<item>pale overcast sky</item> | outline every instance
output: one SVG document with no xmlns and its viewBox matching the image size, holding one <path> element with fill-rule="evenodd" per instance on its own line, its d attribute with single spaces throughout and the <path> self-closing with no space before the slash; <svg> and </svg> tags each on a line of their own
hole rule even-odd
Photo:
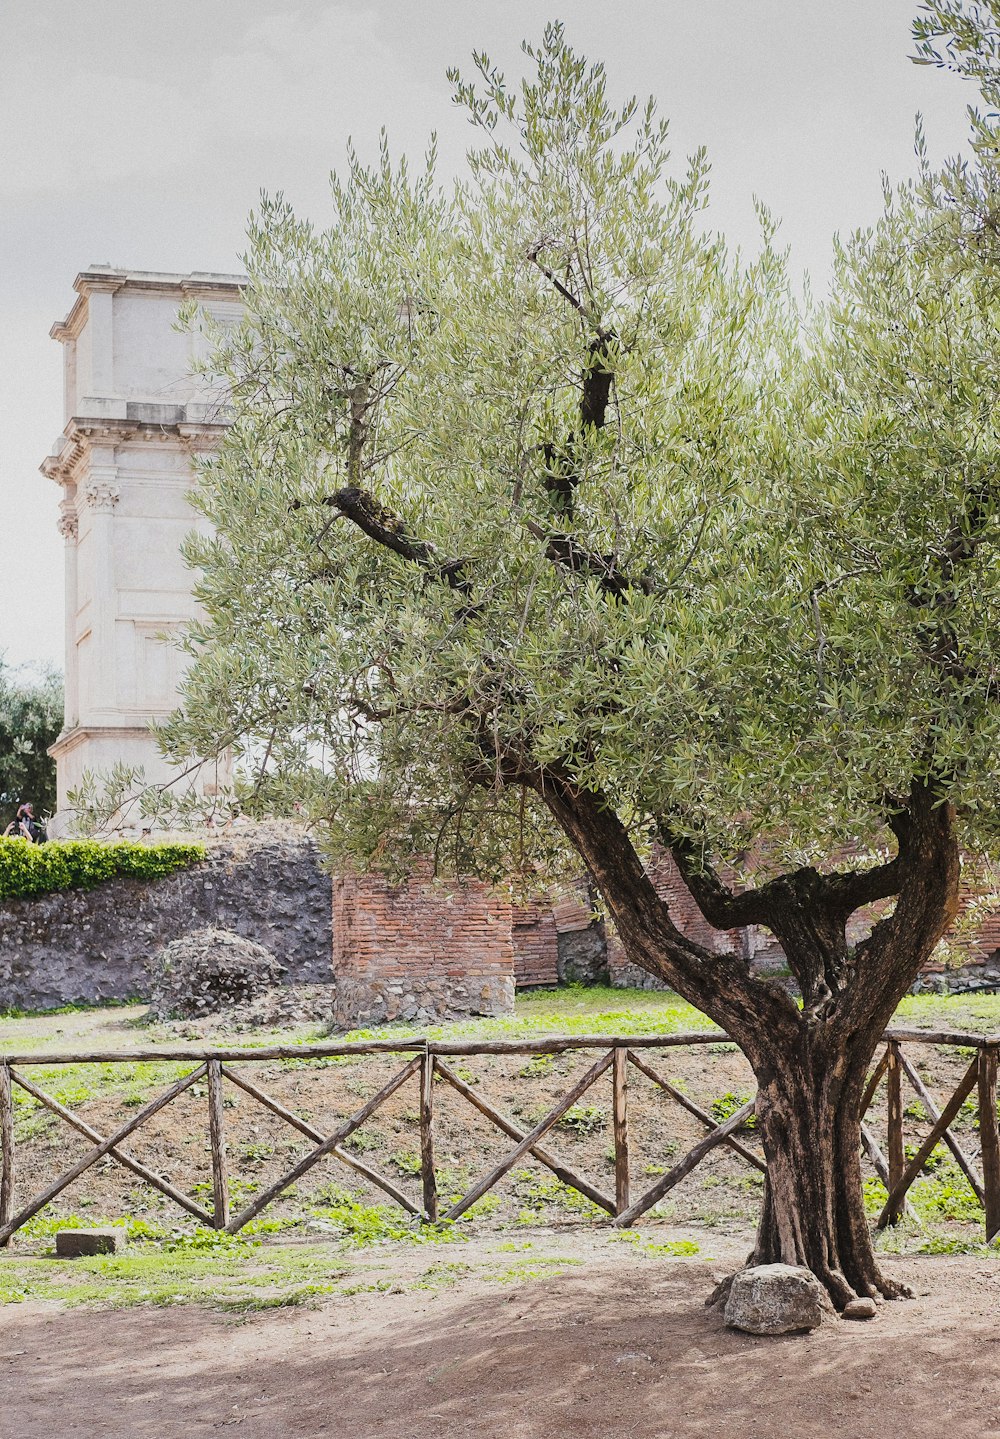
<svg viewBox="0 0 1000 1439">
<path fill-rule="evenodd" d="M 965 106 L 975 95 L 957 81 L 909 62 L 909 25 L 917 0 L 575 0 L 559 10 L 537 0 L 372 0 L 369 4 L 306 0 L 7 0 L 0 17 L 0 522 L 5 577 L 0 602 L 0 650 L 12 662 L 62 662 L 62 543 L 55 529 L 58 488 L 36 472 L 61 427 L 61 346 L 48 338 L 49 325 L 70 308 L 74 275 L 95 261 L 141 269 L 237 271 L 247 215 L 261 189 L 283 190 L 298 208 L 321 222 L 327 213 L 327 176 L 342 160 L 347 135 L 369 153 L 383 124 L 396 147 L 421 152 L 429 131 L 438 130 L 444 170 L 458 168 L 470 133 L 450 103 L 445 68 L 483 47 L 513 74 L 521 37 L 538 38 L 547 19 L 564 16 L 571 42 L 607 66 L 615 93 L 653 93 L 670 119 L 677 158 L 704 142 L 713 160 L 712 223 L 738 241 L 753 241 L 755 193 L 778 215 L 796 267 L 810 270 L 819 290 L 827 275 L 832 233 L 870 223 L 879 213 L 882 171 L 897 179 L 913 173 L 913 116 L 922 110 L 934 159 L 955 152 L 966 140 Z"/>
</svg>

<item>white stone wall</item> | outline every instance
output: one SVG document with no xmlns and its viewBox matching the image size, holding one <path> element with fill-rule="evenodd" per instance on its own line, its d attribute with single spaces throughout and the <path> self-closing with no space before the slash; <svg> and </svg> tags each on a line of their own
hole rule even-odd
<svg viewBox="0 0 1000 1439">
<path fill-rule="evenodd" d="M 211 449 L 227 424 L 223 399 L 190 371 L 203 339 L 175 329 L 179 306 L 192 295 L 223 321 L 240 313 L 240 277 L 123 272 L 96 266 L 76 277 L 77 300 L 68 316 L 50 332 L 64 347 L 65 428 L 41 471 L 63 488 L 59 523 L 66 542 L 66 711 L 64 728 L 52 751 L 57 760 L 59 808 L 55 832 L 71 827 L 67 793 L 79 785 L 85 773 L 106 774 L 117 761 L 142 766 L 150 783 L 180 782 L 160 756 L 148 726 L 174 709 L 185 659 L 172 640 L 196 614 L 189 573 L 179 552 L 185 535 L 204 523 L 187 503 L 195 458 Z M 197 776 L 197 786 L 210 791 L 227 778 L 211 770 Z"/>
</svg>

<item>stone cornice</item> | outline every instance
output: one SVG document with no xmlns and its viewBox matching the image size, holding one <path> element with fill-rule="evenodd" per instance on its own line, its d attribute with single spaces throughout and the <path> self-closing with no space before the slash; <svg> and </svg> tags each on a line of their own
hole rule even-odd
<svg viewBox="0 0 1000 1439">
<path fill-rule="evenodd" d="M 53 758 L 60 758 L 89 739 L 104 738 L 123 740 L 139 738 L 148 739 L 150 732 L 149 724 L 132 726 L 114 725 L 94 725 L 82 724 L 61 733 L 46 752 Z"/>
<path fill-rule="evenodd" d="M 181 422 L 162 424 L 143 421 L 81 417 L 77 416 L 67 422 L 59 449 L 45 458 L 39 468 L 42 475 L 62 485 L 78 482 L 80 468 L 94 444 L 117 445 L 137 441 L 147 443 L 170 443 L 188 453 L 214 448 L 229 426 L 229 419 L 201 420 L 196 423 Z"/>
<path fill-rule="evenodd" d="M 115 293 L 124 288 L 177 296 L 178 300 L 193 298 L 203 301 L 214 299 L 238 302 L 248 282 L 243 275 L 208 272 L 177 273 L 137 271 L 107 267 L 92 267 L 79 273 L 73 283 L 78 296 L 66 318 L 54 323 L 49 332 L 52 338 L 61 342 L 76 339 L 87 320 L 87 296 L 92 293 Z"/>
</svg>

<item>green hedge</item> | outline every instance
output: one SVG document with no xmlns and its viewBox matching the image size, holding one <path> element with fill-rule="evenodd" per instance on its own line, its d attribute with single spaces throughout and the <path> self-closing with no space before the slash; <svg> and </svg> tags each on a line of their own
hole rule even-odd
<svg viewBox="0 0 1000 1439">
<path fill-rule="evenodd" d="M 34 844 L 24 838 L 0 838 L 0 902 L 69 889 L 90 889 L 108 880 L 122 876 L 146 880 L 156 879 L 205 858 L 203 845 L 171 843 L 151 845 L 125 841 L 106 843 L 88 840 Z"/>
</svg>

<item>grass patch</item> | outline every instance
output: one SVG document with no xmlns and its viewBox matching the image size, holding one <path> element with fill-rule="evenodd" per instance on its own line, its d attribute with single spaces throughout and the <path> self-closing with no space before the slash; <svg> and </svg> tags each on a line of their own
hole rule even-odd
<svg viewBox="0 0 1000 1439">
<path fill-rule="evenodd" d="M 139 1304 L 160 1305 L 197 1302 L 239 1313 L 301 1303 L 320 1292 L 335 1292 L 330 1280 L 345 1273 L 339 1266 L 331 1276 L 330 1256 L 320 1249 L 273 1247 L 264 1255 L 255 1255 L 249 1265 L 245 1245 L 207 1251 L 189 1250 L 108 1257 L 100 1260 L 34 1261 L 60 1271 L 41 1281 L 47 1291 L 32 1297 L 61 1299 L 64 1304 L 102 1303 L 116 1307 L 129 1307 Z M 79 1278 L 81 1267 L 87 1277 Z"/>
<path fill-rule="evenodd" d="M 556 1123 L 556 1127 L 562 1128 L 579 1135 L 591 1134 L 603 1129 L 607 1121 L 606 1112 L 598 1106 L 575 1104 L 568 1109 Z"/>
<path fill-rule="evenodd" d="M 522 1208 L 516 1219 L 519 1224 L 537 1224 L 547 1210 L 554 1209 L 585 1215 L 604 1218 L 604 1211 L 579 1191 L 554 1178 L 538 1177 L 529 1170 L 519 1170 L 515 1175 L 515 1194 Z"/>
<path fill-rule="evenodd" d="M 694 1257 L 701 1254 L 701 1246 L 692 1240 L 684 1240 L 657 1242 L 634 1230 L 619 1232 L 614 1238 L 614 1242 L 627 1244 L 638 1252 L 657 1257 Z"/>
<path fill-rule="evenodd" d="M 910 995 L 903 998 L 894 1017 L 895 1022 L 929 1028 L 943 1028 L 985 1033 L 1000 1031 L 1000 993 L 977 993 L 979 994 L 940 995 L 932 994 Z"/>
<path fill-rule="evenodd" d="M 536 1279 L 557 1277 L 568 1269 L 582 1266 L 584 1261 L 577 1258 L 566 1258 L 562 1257 L 544 1258 L 538 1257 L 496 1272 L 486 1272 L 481 1276 L 488 1282 L 502 1284 L 520 1283 Z"/>
<path fill-rule="evenodd" d="M 429 1026 L 393 1025 L 353 1030 L 342 1037 L 348 1041 L 425 1037 L 429 1039 L 529 1038 L 535 1035 L 562 1034 L 571 1035 L 672 1034 L 684 1031 L 712 1032 L 718 1028 L 694 1007 L 670 992 L 619 989 L 603 986 L 545 990 L 533 990 L 517 995 L 514 1015 Z"/>
<path fill-rule="evenodd" d="M 711 1105 L 711 1112 L 717 1123 L 722 1124 L 746 1105 L 753 1096 L 749 1094 L 740 1094 L 730 1091 L 713 1101 Z M 755 1130 L 757 1121 L 755 1113 L 750 1113 L 743 1121 L 739 1127 L 741 1131 Z"/>
</svg>

